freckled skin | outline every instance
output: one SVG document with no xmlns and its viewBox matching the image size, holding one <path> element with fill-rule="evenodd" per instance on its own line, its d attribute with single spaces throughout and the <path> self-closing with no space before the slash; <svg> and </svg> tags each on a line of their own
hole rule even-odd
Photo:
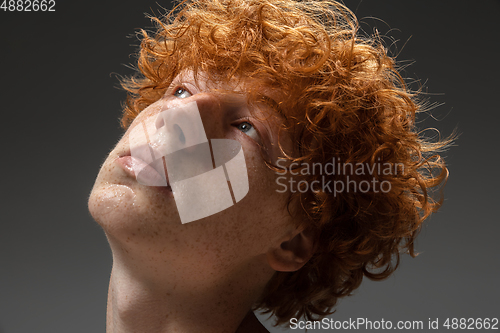
<svg viewBox="0 0 500 333">
<path fill-rule="evenodd" d="M 142 332 L 166 332 L 170 331 L 189 332 L 199 329 L 196 323 L 188 323 L 186 317 L 191 313 L 204 328 L 204 332 L 211 332 L 209 323 L 223 315 L 214 328 L 214 332 L 234 332 L 274 272 L 267 263 L 266 254 L 271 246 L 276 246 L 282 238 L 295 230 L 285 206 L 287 195 L 277 192 L 276 174 L 265 165 L 258 146 L 245 134 L 229 124 L 230 118 L 223 113 L 217 99 L 202 87 L 189 98 L 178 99 L 167 96 L 154 103 L 140 114 L 112 151 L 102 166 L 89 199 L 89 211 L 105 232 L 113 252 L 113 269 L 108 308 L 108 332 L 118 332 L 119 321 L 109 313 L 119 309 L 121 319 L 125 312 L 129 318 L 135 318 L 133 325 Z M 173 196 L 167 192 L 154 187 L 141 185 L 114 161 L 128 149 L 128 134 L 140 121 L 157 115 L 162 109 L 197 101 L 207 138 L 224 138 L 238 140 L 242 146 L 247 166 L 250 192 L 237 204 L 221 212 L 187 224 L 181 224 Z M 142 310 L 153 314 L 143 321 L 137 319 Z M 233 314 L 237 320 L 228 320 L 228 314 Z M 120 294 L 120 290 L 128 290 L 126 297 Z"/>
</svg>

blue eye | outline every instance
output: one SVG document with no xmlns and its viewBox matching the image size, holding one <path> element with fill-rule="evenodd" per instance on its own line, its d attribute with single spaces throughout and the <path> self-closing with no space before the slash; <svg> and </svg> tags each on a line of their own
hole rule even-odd
<svg viewBox="0 0 500 333">
<path fill-rule="evenodd" d="M 187 98 L 191 96 L 191 94 L 185 89 L 181 87 L 178 88 L 177 87 L 173 95 L 179 98 Z M 190 96 L 186 96 L 187 93 Z"/>
<path fill-rule="evenodd" d="M 248 122 L 242 122 L 236 126 L 239 130 L 247 135 L 253 139 L 258 142 L 260 142 L 260 138 L 259 134 L 252 124 Z"/>
<path fill-rule="evenodd" d="M 240 130 L 245 133 L 253 129 L 253 127 L 250 123 L 246 122 L 244 122 L 242 123 L 237 126 L 239 130 Z"/>
</svg>

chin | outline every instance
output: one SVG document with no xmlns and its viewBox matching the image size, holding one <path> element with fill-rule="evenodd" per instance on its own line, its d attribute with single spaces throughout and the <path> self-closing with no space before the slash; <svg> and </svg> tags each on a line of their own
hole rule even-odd
<svg viewBox="0 0 500 333">
<path fill-rule="evenodd" d="M 169 198 L 169 193 L 165 194 L 165 190 L 141 185 L 134 181 L 126 181 L 121 184 L 103 182 L 95 185 L 90 195 L 88 205 L 90 213 L 96 222 L 102 227 L 106 234 L 123 243 L 133 239 L 136 244 L 144 244 L 173 228 L 176 224 L 181 225 L 180 218 L 177 212 L 175 202 Z"/>
<path fill-rule="evenodd" d="M 95 221 L 104 227 L 107 221 L 123 219 L 124 215 L 130 213 L 130 209 L 134 207 L 136 198 L 136 194 L 130 186 L 119 184 L 106 183 L 102 184 L 96 183 L 89 197 L 88 205 L 89 211 Z"/>
</svg>

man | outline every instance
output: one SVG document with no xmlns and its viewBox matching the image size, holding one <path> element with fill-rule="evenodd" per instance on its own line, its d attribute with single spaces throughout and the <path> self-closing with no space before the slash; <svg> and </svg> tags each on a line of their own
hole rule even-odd
<svg viewBox="0 0 500 333">
<path fill-rule="evenodd" d="M 413 241 L 423 220 L 441 204 L 432 200 L 427 192 L 447 178 L 447 169 L 435 152 L 447 142 L 429 143 L 418 137 L 414 125 L 415 113 L 420 109 L 378 39 L 357 36 L 357 21 L 348 9 L 333 1 L 317 1 L 313 4 L 287 0 L 185 1 L 167 17 L 155 20 L 158 29 L 152 36 L 144 31 L 138 63 L 139 74 L 122 83 L 129 95 L 121 123 L 127 131 L 102 166 L 89 200 L 89 210 L 104 229 L 113 252 L 113 266 L 108 297 L 107 332 L 265 332 L 250 310 L 258 308 L 274 313 L 280 325 L 303 315 L 310 319 L 330 314 L 338 298 L 348 295 L 360 285 L 363 276 L 382 280 L 395 270 L 401 248 L 413 255 Z"/>
</svg>

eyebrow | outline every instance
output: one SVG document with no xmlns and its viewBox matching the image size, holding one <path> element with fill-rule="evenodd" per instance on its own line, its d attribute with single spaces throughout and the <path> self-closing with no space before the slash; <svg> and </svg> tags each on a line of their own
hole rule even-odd
<svg viewBox="0 0 500 333">
<path fill-rule="evenodd" d="M 176 76 L 171 82 L 168 87 L 166 91 L 170 91 L 172 89 L 178 84 L 180 83 L 179 76 Z"/>
<path fill-rule="evenodd" d="M 256 92 L 257 100 L 254 102 L 265 104 L 275 110 L 281 115 L 284 116 L 284 114 L 278 102 L 270 96 L 266 95 L 262 92 Z M 195 80 L 191 77 L 186 77 L 179 74 L 171 81 L 167 89 L 168 91 L 185 80 L 193 85 Z M 215 90 L 222 90 L 226 92 L 232 92 L 239 96 L 249 93 L 244 91 L 239 92 L 234 90 L 220 89 Z M 234 98 L 234 95 L 227 100 L 230 102 L 236 100 L 239 102 L 238 98 Z M 202 90 L 197 85 L 196 88 Z"/>
</svg>

